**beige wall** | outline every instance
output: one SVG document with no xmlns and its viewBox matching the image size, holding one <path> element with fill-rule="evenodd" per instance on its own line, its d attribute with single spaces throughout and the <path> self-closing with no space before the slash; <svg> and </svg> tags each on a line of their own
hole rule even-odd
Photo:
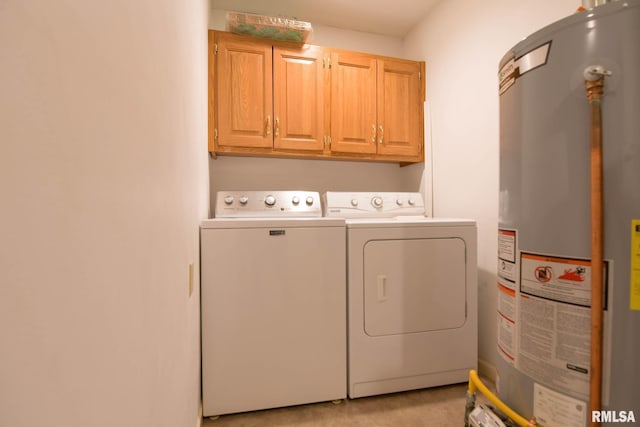
<svg viewBox="0 0 640 427">
<path fill-rule="evenodd" d="M 430 115 L 430 127 L 426 130 L 433 155 L 433 204 L 435 216 L 470 217 L 478 220 L 479 304 L 479 349 L 480 367 L 486 375 L 491 375 L 497 355 L 495 349 L 496 284 L 499 175 L 499 157 L 498 64 L 503 55 L 523 38 L 535 31 L 574 12 L 581 3 L 570 0 L 524 0 L 516 2 L 505 0 L 493 0 L 476 4 L 465 0 L 449 0 L 439 2 L 432 11 L 405 39 L 404 55 L 423 58 L 427 64 L 427 102 Z"/>
<path fill-rule="evenodd" d="M 75 0 L 1 0 L 0 5 L 0 259 L 0 425 L 13 427 L 124 426 L 196 426 L 199 401 L 199 376 L 198 225 L 209 209 L 206 140 L 207 1 L 150 0 L 94 2 Z M 188 263 L 195 262 L 195 295 L 188 296 Z"/>
</svg>

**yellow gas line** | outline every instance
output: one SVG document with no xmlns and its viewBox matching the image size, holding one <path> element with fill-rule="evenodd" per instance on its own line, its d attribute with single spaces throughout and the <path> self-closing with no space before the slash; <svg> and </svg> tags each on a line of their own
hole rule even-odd
<svg viewBox="0 0 640 427">
<path fill-rule="evenodd" d="M 478 390 L 506 416 L 508 417 L 521 427 L 529 427 L 536 426 L 535 418 L 529 421 L 511 409 L 494 394 L 483 384 L 475 370 L 471 370 L 469 373 L 468 396 L 475 396 L 476 390 Z"/>
</svg>

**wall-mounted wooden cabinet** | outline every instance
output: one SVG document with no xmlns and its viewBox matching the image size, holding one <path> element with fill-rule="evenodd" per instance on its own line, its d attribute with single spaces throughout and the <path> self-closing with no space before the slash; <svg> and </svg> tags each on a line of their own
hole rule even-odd
<svg viewBox="0 0 640 427">
<path fill-rule="evenodd" d="M 377 56 L 307 45 L 301 46 L 282 45 L 223 32 L 209 31 L 209 151 L 222 155 L 245 155 L 363 160 L 409 163 L 423 161 L 423 133 L 424 63 Z"/>
<path fill-rule="evenodd" d="M 389 157 L 421 158 L 423 142 L 423 101 L 422 64 L 414 61 L 401 60 L 347 52 L 334 52 L 331 56 L 331 129 L 332 151 L 346 153 L 377 154 L 380 159 Z"/>
<path fill-rule="evenodd" d="M 318 152 L 322 152 L 324 148 L 324 137 L 328 124 L 325 118 L 325 74 L 323 66 L 324 51 L 321 47 L 309 46 L 303 50 L 295 50 L 273 47 L 274 129 L 274 150 L 280 151 L 289 150 L 295 151 L 300 150 Z"/>
<path fill-rule="evenodd" d="M 271 149 L 272 143 L 270 118 L 272 114 L 272 48 L 265 44 L 231 38 L 222 39 L 214 46 L 217 69 L 214 85 L 217 98 L 213 106 L 215 115 L 215 149 L 232 149 L 236 147 Z"/>
</svg>

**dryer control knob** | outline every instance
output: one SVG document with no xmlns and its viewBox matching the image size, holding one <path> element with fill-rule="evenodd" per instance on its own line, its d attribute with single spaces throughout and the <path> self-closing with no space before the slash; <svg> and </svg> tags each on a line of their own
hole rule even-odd
<svg viewBox="0 0 640 427">
<path fill-rule="evenodd" d="M 306 199 L 306 203 L 308 206 L 312 206 L 314 202 L 314 198 L 312 196 L 308 196 Z"/>
<path fill-rule="evenodd" d="M 354 198 L 353 200 L 352 198 L 350 202 L 353 207 L 357 207 L 358 205 L 358 200 Z"/>
<path fill-rule="evenodd" d="M 403 206 L 404 202 L 400 199 L 398 199 L 397 198 L 396 203 L 398 206 Z"/>
<path fill-rule="evenodd" d="M 249 199 L 248 198 L 247 196 L 241 196 L 239 200 L 239 201 L 242 205 L 246 205 L 247 204 Z"/>
<path fill-rule="evenodd" d="M 408 202 L 408 203 L 410 206 L 414 206 L 415 205 L 415 201 L 413 199 L 409 199 Z"/>
<path fill-rule="evenodd" d="M 267 195 L 264 201 L 264 202 L 267 206 L 271 207 L 275 205 L 276 201 L 275 197 L 271 195 Z"/>
<path fill-rule="evenodd" d="M 224 199 L 224 203 L 227 205 L 231 205 L 233 203 L 234 199 L 234 197 L 232 196 L 226 196 Z"/>
<path fill-rule="evenodd" d="M 293 196 L 292 201 L 293 205 L 297 205 L 296 206 L 299 204 L 300 200 L 298 196 Z"/>
<path fill-rule="evenodd" d="M 377 196 L 372 198 L 371 203 L 375 208 L 381 208 L 383 204 L 383 200 L 381 197 Z"/>
</svg>

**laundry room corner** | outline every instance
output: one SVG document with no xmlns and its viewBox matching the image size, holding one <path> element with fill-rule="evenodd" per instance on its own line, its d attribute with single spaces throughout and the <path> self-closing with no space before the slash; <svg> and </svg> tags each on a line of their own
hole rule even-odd
<svg viewBox="0 0 640 427">
<path fill-rule="evenodd" d="M 521 39 L 542 26 L 574 13 L 580 4 L 571 0 L 537 2 L 529 0 L 515 4 L 503 1 L 490 1 L 470 7 L 469 3 L 461 0 L 438 2 L 423 20 L 405 38 L 403 48 L 406 56 L 422 58 L 427 62 L 427 80 L 425 144 L 429 144 L 432 155 L 425 163 L 425 183 L 432 179 L 433 217 L 472 217 L 478 221 L 479 370 L 483 376 L 495 379 L 496 354 L 496 269 L 499 173 L 498 82 L 497 78 L 498 64 L 505 51 L 517 40 Z"/>
</svg>

